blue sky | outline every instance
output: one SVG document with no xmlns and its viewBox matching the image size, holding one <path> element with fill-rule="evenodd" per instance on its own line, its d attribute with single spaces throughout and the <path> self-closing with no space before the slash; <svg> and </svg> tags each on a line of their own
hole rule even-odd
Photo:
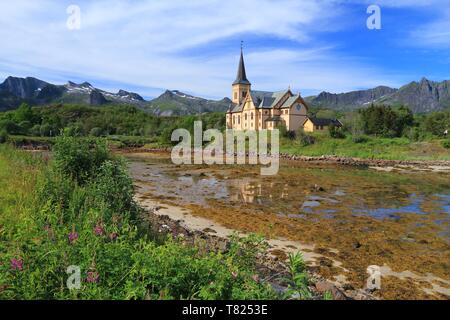
<svg viewBox="0 0 450 320">
<path fill-rule="evenodd" d="M 289 87 L 305 96 L 325 91 L 336 93 L 385 85 L 396 87 L 424 77 L 438 81 L 450 78 L 450 1 L 446 0 L 303 0 L 289 1 L 285 0 L 193 1 L 176 0 L 160 1 L 105 0 L 87 1 L 16 0 L 0 2 L 0 40 L 0 81 L 8 76 L 32 76 L 55 83 L 88 81 L 98 88 L 114 91 L 124 89 L 134 91 L 146 97 L 155 97 L 167 89 L 175 89 L 203 97 L 220 98 L 230 95 L 230 85 L 235 78 L 241 39 L 244 43 L 247 74 L 255 90 L 281 90 Z M 369 30 L 366 25 L 368 5 L 377 4 L 381 9 L 381 30 Z M 67 7 L 73 4 L 81 8 L 81 30 L 68 30 L 66 23 L 68 18 Z"/>
</svg>

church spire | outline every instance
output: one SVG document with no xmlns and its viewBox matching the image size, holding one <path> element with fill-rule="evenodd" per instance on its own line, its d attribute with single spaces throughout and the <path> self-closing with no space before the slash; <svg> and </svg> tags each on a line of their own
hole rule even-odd
<svg viewBox="0 0 450 320">
<path fill-rule="evenodd" d="M 250 85 L 250 83 L 246 76 L 245 66 L 244 62 L 243 51 L 243 45 L 241 41 L 241 53 L 240 58 L 237 75 L 236 79 L 233 83 L 233 85 L 239 84 L 243 84 Z"/>
</svg>

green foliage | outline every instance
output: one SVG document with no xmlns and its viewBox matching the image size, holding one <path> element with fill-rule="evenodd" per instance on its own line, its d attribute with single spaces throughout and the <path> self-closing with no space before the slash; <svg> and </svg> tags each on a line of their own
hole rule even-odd
<svg viewBox="0 0 450 320">
<path fill-rule="evenodd" d="M 289 271 L 289 276 L 286 280 L 288 284 L 288 289 L 286 293 L 286 298 L 291 298 L 293 295 L 301 299 L 310 299 L 312 296 L 310 289 L 309 291 L 308 282 L 309 284 L 308 277 L 306 271 L 306 266 L 303 257 L 301 253 L 294 254 L 289 254 L 289 261 L 288 265 Z"/>
<path fill-rule="evenodd" d="M 22 153 L 0 146 L 0 206 L 2 210 L 0 217 L 0 299 L 272 299 L 279 298 L 269 284 L 262 282 L 256 277 L 255 258 L 261 252 L 262 240 L 255 236 L 244 239 L 234 238 L 229 251 L 225 253 L 208 252 L 201 246 L 188 246 L 171 237 L 162 243 L 155 243 L 139 228 L 140 224 L 135 215 L 138 209 L 132 200 L 133 192 L 132 182 L 127 175 L 125 165 L 122 161 L 100 152 L 100 158 L 95 146 L 103 143 L 84 139 L 62 136 L 58 142 L 55 158 L 48 165 L 31 154 Z M 66 271 L 69 266 L 79 266 L 81 273 L 81 288 L 69 290 L 66 285 L 69 275 Z M 78 168 L 83 174 L 75 172 L 71 166 L 78 160 L 87 164 Z M 77 150 L 82 150 L 90 155 L 82 157 Z M 82 186 L 77 177 L 83 177 Z"/>
<path fill-rule="evenodd" d="M 339 139 L 344 139 L 345 137 L 345 135 L 341 129 L 337 127 L 333 124 L 331 124 L 328 129 L 330 137 L 332 138 Z"/>
<path fill-rule="evenodd" d="M 90 130 L 90 135 L 95 137 L 99 137 L 103 135 L 103 131 L 102 129 L 98 127 L 95 127 Z"/>
<path fill-rule="evenodd" d="M 8 134 L 6 130 L 5 129 L 1 129 L 3 130 L 0 130 L 0 143 L 5 143 L 8 139 Z"/>
<path fill-rule="evenodd" d="M 362 135 L 352 136 L 352 141 L 357 144 L 364 143 L 368 142 L 369 141 L 369 137 Z"/>
<path fill-rule="evenodd" d="M 449 149 L 450 149 L 450 139 L 446 139 L 448 140 L 441 141 L 443 142 L 441 143 L 444 148 Z"/>
<path fill-rule="evenodd" d="M 53 150 L 55 165 L 58 170 L 64 174 L 72 178 L 77 182 L 83 185 L 86 181 L 105 161 L 110 159 L 110 157 L 105 140 L 92 140 L 84 138 L 78 138 L 65 135 L 62 135 L 56 139 Z"/>
<path fill-rule="evenodd" d="M 423 131 L 429 133 L 430 133 L 436 136 L 442 136 L 444 135 L 444 131 L 450 127 L 450 109 L 445 110 L 447 111 L 437 112 L 428 115 L 423 121 Z"/>
<path fill-rule="evenodd" d="M 296 134 L 296 137 L 302 146 L 306 146 L 313 145 L 316 141 L 315 137 L 311 135 L 306 134 L 303 129 L 299 129 Z"/>
<path fill-rule="evenodd" d="M 380 135 L 388 137 L 400 137 L 405 129 L 413 124 L 414 120 L 413 114 L 408 108 L 401 106 L 397 110 L 393 110 L 390 106 L 378 105 L 371 105 L 369 108 L 360 110 L 362 125 L 363 129 L 366 134 L 371 134 Z"/>
</svg>

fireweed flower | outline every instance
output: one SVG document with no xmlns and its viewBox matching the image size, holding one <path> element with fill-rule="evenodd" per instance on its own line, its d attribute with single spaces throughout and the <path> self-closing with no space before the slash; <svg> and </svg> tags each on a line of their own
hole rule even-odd
<svg viewBox="0 0 450 320">
<path fill-rule="evenodd" d="M 23 269 L 23 260 L 19 258 L 19 259 L 14 258 L 12 259 L 11 260 L 11 270 L 16 271 L 22 271 Z"/>
<path fill-rule="evenodd" d="M 69 233 L 68 237 L 70 245 L 71 244 L 73 244 L 79 237 L 77 232 L 73 232 Z"/>
<path fill-rule="evenodd" d="M 97 272 L 93 271 L 89 271 L 87 274 L 86 282 L 87 281 L 89 283 L 98 283 L 99 278 L 99 274 Z"/>
<path fill-rule="evenodd" d="M 118 234 L 114 232 L 110 234 L 109 237 L 111 241 L 113 241 L 117 239 L 118 235 Z"/>
<path fill-rule="evenodd" d="M 100 236 L 104 235 L 104 230 L 102 226 L 98 225 L 94 228 L 94 231 L 95 235 Z"/>
</svg>

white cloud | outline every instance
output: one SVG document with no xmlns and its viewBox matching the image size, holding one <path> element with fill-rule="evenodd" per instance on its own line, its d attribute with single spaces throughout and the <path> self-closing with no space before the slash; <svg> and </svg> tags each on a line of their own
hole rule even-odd
<svg viewBox="0 0 450 320">
<path fill-rule="evenodd" d="M 296 44 L 276 49 L 246 48 L 246 61 L 250 77 L 257 89 L 281 89 L 290 85 L 313 91 L 324 89 L 332 91 L 341 91 L 381 84 L 399 83 L 383 71 L 366 65 L 356 58 L 349 59 L 336 54 L 332 45 L 326 47 L 316 42 L 315 34 L 319 31 L 334 31 L 345 25 L 345 12 L 337 4 L 343 1 L 324 1 L 318 0 L 288 1 L 253 0 L 241 1 L 205 1 L 201 0 L 141 1 L 124 0 L 72 1 L 81 7 L 82 14 L 81 31 L 69 31 L 66 26 L 68 2 L 16 0 L 12 3 L 4 1 L 0 2 L 0 36 L 2 43 L 0 54 L 0 75 L 37 76 L 49 81 L 65 81 L 65 77 L 125 84 L 131 87 L 149 88 L 153 93 L 139 92 L 144 95 L 153 94 L 155 88 L 175 88 L 197 94 L 218 97 L 229 95 L 230 82 L 234 79 L 237 64 L 238 42 L 235 51 L 213 49 L 215 45 L 229 39 L 238 39 L 247 35 L 276 38 Z M 201 54 L 186 54 L 190 50 L 205 51 Z M 413 1 L 417 5 L 427 1 Z M 396 1 L 400 6 L 407 1 Z"/>
</svg>

